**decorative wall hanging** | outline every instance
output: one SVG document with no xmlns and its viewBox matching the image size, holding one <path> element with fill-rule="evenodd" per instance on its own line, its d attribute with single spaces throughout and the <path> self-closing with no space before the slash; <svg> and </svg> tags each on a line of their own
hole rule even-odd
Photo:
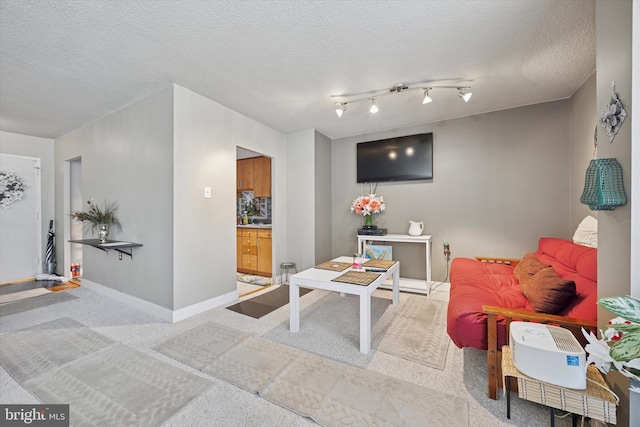
<svg viewBox="0 0 640 427">
<path fill-rule="evenodd" d="M 627 115 L 627 113 L 615 92 L 615 82 L 611 82 L 611 96 L 610 101 L 601 114 L 600 121 L 609 139 L 609 142 L 612 143 L 615 137 Z"/>
<path fill-rule="evenodd" d="M 622 168 L 615 158 L 597 159 L 597 128 L 594 137 L 594 158 L 590 163 L 586 172 L 584 189 L 580 199 L 581 203 L 588 205 L 591 210 L 613 210 L 618 206 L 626 204 L 627 200 L 624 189 Z"/>
<path fill-rule="evenodd" d="M 15 175 L 13 171 L 0 171 L 0 207 L 6 209 L 15 202 L 22 199 L 26 187 L 22 179 Z"/>
</svg>

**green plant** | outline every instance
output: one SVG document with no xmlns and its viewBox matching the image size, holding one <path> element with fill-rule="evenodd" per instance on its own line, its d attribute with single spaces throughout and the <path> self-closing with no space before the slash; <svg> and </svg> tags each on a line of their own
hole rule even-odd
<svg viewBox="0 0 640 427">
<path fill-rule="evenodd" d="M 615 370 L 630 378 L 640 381 L 640 300 L 631 296 L 618 296 L 598 299 L 598 304 L 620 317 L 611 320 L 605 331 L 601 331 L 601 339 L 599 340 L 591 333 L 585 336 L 589 342 L 585 348 L 589 355 L 588 363 L 594 363 L 602 372 L 606 373 L 610 370 Z"/>
<path fill-rule="evenodd" d="M 119 230 L 123 229 L 116 215 L 119 207 L 116 202 L 103 202 L 102 206 L 97 205 L 91 200 L 87 201 L 89 206 L 89 210 L 85 212 L 84 211 L 71 213 L 71 217 L 76 220 L 84 223 L 84 227 L 92 232 L 98 232 L 100 225 L 104 224 L 111 228 L 115 226 Z"/>
</svg>

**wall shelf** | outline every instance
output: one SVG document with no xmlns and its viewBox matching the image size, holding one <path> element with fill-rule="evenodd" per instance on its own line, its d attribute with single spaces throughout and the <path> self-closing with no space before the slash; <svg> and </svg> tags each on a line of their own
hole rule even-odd
<svg viewBox="0 0 640 427">
<path fill-rule="evenodd" d="M 108 240 L 104 243 L 101 243 L 99 239 L 82 239 L 80 240 L 69 240 L 70 243 L 76 243 L 81 244 L 88 245 L 106 252 L 110 250 L 116 250 L 119 254 L 119 259 L 122 260 L 122 254 L 127 254 L 132 260 L 133 256 L 133 248 L 143 246 L 142 244 L 122 241 L 118 241 Z"/>
</svg>

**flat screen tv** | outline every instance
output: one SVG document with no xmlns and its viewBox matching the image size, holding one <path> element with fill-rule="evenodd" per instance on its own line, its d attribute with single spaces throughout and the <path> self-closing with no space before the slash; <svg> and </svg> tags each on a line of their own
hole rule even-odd
<svg viewBox="0 0 640 427">
<path fill-rule="evenodd" d="M 357 160 L 357 183 L 383 182 L 394 181 L 424 180 L 433 178 L 433 133 L 425 133 L 368 142 L 358 143 L 356 148 Z"/>
</svg>

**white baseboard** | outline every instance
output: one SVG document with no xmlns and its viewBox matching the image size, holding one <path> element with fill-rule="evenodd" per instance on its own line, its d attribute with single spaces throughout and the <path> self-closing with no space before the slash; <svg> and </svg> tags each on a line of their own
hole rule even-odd
<svg viewBox="0 0 640 427">
<path fill-rule="evenodd" d="M 137 309 L 155 316 L 165 321 L 173 323 L 183 320 L 192 316 L 236 300 L 238 291 L 234 291 L 178 310 L 171 310 L 169 309 L 131 295 L 129 295 L 83 278 L 81 282 L 83 287 L 104 295 L 131 306 Z"/>
</svg>

